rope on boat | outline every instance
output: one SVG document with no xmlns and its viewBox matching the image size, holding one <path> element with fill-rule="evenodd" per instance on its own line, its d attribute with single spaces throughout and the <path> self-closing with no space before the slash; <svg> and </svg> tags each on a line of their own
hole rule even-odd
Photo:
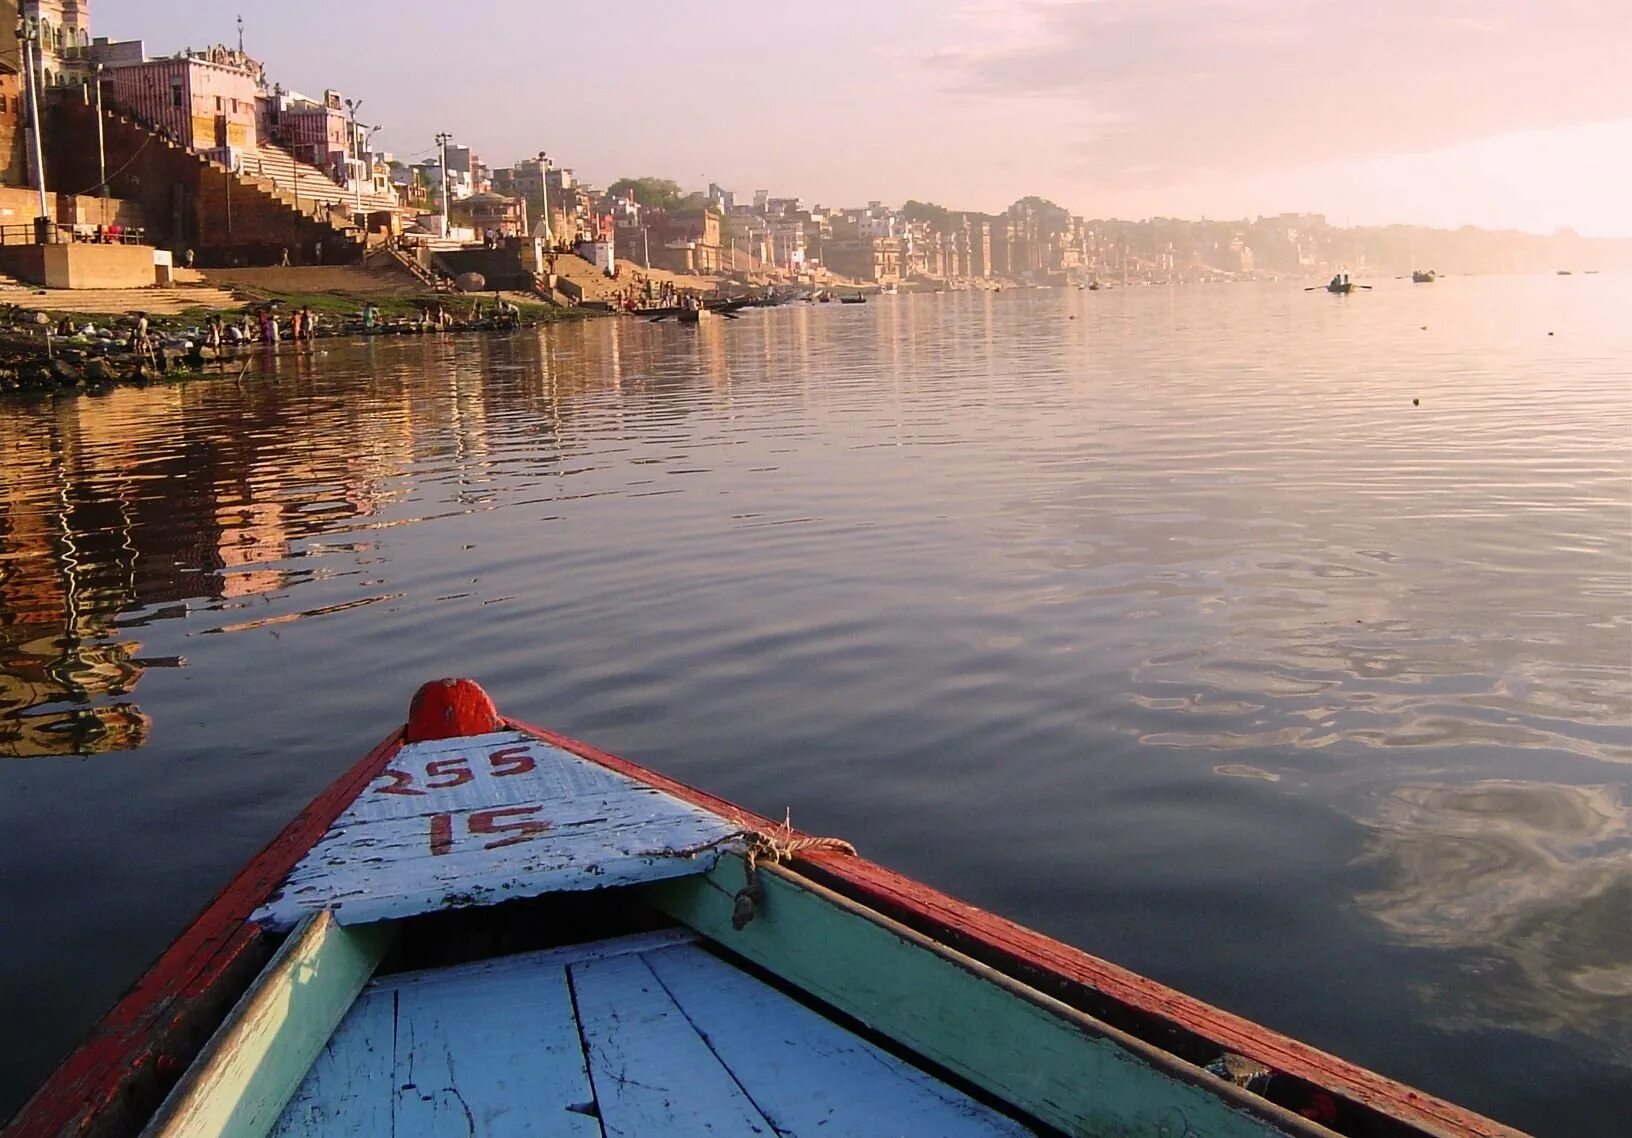
<svg viewBox="0 0 1632 1138">
<path fill-rule="evenodd" d="M 732 918 L 733 927 L 739 931 L 754 918 L 764 894 L 758 879 L 758 864 L 762 861 L 778 865 L 810 850 L 823 850 L 856 855 L 857 851 L 851 843 L 840 838 L 800 835 L 793 829 L 789 810 L 782 823 L 767 833 L 747 826 L 716 838 L 679 849 L 641 851 L 641 856 L 693 857 L 706 851 L 738 845 L 744 856 L 746 883 L 735 896 Z"/>
<path fill-rule="evenodd" d="M 745 886 L 735 895 L 732 917 L 733 928 L 739 931 L 754 918 L 764 897 L 763 887 L 758 878 L 758 862 L 763 859 L 772 864 L 780 864 L 808 850 L 827 850 L 855 855 L 857 851 L 849 841 L 832 837 L 798 836 L 791 825 L 791 811 L 787 811 L 782 825 L 769 833 L 746 831 Z"/>
</svg>

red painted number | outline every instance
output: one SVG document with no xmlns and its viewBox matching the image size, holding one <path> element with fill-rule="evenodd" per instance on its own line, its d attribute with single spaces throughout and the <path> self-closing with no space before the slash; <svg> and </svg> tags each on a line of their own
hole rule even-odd
<svg viewBox="0 0 1632 1138">
<path fill-rule="evenodd" d="M 472 812 L 463 819 L 470 835 L 495 839 L 484 843 L 484 848 L 495 849 L 528 841 L 549 831 L 552 827 L 550 823 L 532 816 L 544 809 L 542 804 L 504 807 Z M 453 852 L 455 837 L 454 831 L 456 815 L 448 813 L 431 814 L 429 837 L 430 851 L 433 856 L 445 855 Z"/>
<path fill-rule="evenodd" d="M 428 777 L 426 784 L 430 789 L 446 789 L 469 783 L 475 777 L 465 758 L 430 761 L 426 766 L 426 773 Z M 430 781 L 439 778 L 447 781 Z"/>
<path fill-rule="evenodd" d="M 405 772 L 388 768 L 381 773 L 392 780 L 391 784 L 378 789 L 377 793 L 405 795 L 423 795 L 427 792 L 413 787 L 413 779 L 411 775 Z"/>
<path fill-rule="evenodd" d="M 528 773 L 535 769 L 537 763 L 530 754 L 528 746 L 512 746 L 490 752 L 489 759 L 492 771 L 496 777 Z"/>
<path fill-rule="evenodd" d="M 472 834 L 481 835 L 510 834 L 485 844 L 485 848 L 494 849 L 527 841 L 548 831 L 551 827 L 547 821 L 525 817 L 541 811 L 543 806 L 514 806 L 474 812 L 469 816 L 469 827 Z"/>
</svg>

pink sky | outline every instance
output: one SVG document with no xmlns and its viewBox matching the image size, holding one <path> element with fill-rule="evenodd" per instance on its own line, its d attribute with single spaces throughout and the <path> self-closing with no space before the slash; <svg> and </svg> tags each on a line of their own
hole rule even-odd
<svg viewBox="0 0 1632 1138">
<path fill-rule="evenodd" d="M 544 149 L 599 184 L 625 174 L 663 174 L 697 189 L 711 179 L 745 194 L 759 187 L 829 205 L 919 198 L 988 211 L 1035 192 L 1089 216 L 1236 216 L 1309 209 L 1352 224 L 1403 222 L 1632 234 L 1632 0 L 1373 0 L 1365 4 L 1274 0 L 834 0 L 821 4 L 731 0 L 628 0 L 618 5 L 545 6 L 531 0 L 397 1 L 385 20 L 375 6 L 283 0 L 245 12 L 247 45 L 284 85 L 314 93 L 329 85 L 365 102 L 363 118 L 384 125 L 379 138 L 403 157 L 428 154 L 435 131 L 448 130 L 497 166 Z M 144 38 L 151 54 L 235 38 L 234 7 L 216 0 L 97 0 L 97 34 Z"/>
</svg>

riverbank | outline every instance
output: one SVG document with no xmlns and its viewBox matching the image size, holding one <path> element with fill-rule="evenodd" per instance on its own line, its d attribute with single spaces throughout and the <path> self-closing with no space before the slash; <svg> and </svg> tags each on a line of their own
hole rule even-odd
<svg viewBox="0 0 1632 1138">
<path fill-rule="evenodd" d="M 196 274 L 196 282 L 179 288 L 78 291 L 18 289 L 0 293 L 0 393 L 71 391 L 238 374 L 257 353 L 288 343 L 292 315 L 304 311 L 312 315 L 312 331 L 299 342 L 367 336 L 506 332 L 521 328 L 597 315 L 593 310 L 557 307 L 521 293 L 448 294 L 428 291 L 403 274 L 393 277 L 357 266 Z M 205 346 L 211 319 L 242 326 L 248 317 L 245 341 L 226 344 L 218 351 Z M 149 350 L 138 353 L 132 339 L 142 316 L 148 320 Z M 262 337 L 262 312 L 279 324 L 277 340 Z"/>
</svg>

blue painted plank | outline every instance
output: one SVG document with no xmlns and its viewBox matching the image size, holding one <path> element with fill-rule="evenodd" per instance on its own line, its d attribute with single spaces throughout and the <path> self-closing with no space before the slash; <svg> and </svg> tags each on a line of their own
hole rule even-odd
<svg viewBox="0 0 1632 1138">
<path fill-rule="evenodd" d="M 564 970 L 559 967 L 523 963 L 504 969 L 456 978 L 448 982 L 405 985 L 397 989 L 394 1133 L 397 1138 L 446 1138 L 450 1135 L 495 1138 L 550 1135 L 565 1138 L 601 1138 L 602 1129 L 590 1110 L 592 1094 Z"/>
<path fill-rule="evenodd" d="M 337 1135 L 384 1138 L 391 1134 L 392 1077 L 394 1057 L 395 994 L 388 992 L 365 992 L 349 1010 L 269 1133 L 271 1138 L 332 1138 Z"/>
<path fill-rule="evenodd" d="M 878 1135 L 934 1135 L 938 1138 L 1022 1138 L 1033 1131 L 869 1043 L 775 989 L 695 946 L 680 946 L 649 952 L 643 958 L 666 990 L 765 1117 L 787 1138 L 873 1138 Z"/>
<path fill-rule="evenodd" d="M 606 1138 L 703 1138 L 709 1136 L 773 1135 L 775 1130 L 744 1094 L 641 958 L 626 956 L 574 965 L 569 970 Z"/>
<path fill-rule="evenodd" d="M 416 984 L 438 984 L 522 968 L 554 968 L 558 970 L 580 962 L 622 955 L 634 955 L 680 945 L 697 943 L 700 937 L 690 929 L 675 927 L 504 956 L 478 959 L 455 965 L 389 974 L 371 981 L 369 991 L 394 990 Z"/>
</svg>

